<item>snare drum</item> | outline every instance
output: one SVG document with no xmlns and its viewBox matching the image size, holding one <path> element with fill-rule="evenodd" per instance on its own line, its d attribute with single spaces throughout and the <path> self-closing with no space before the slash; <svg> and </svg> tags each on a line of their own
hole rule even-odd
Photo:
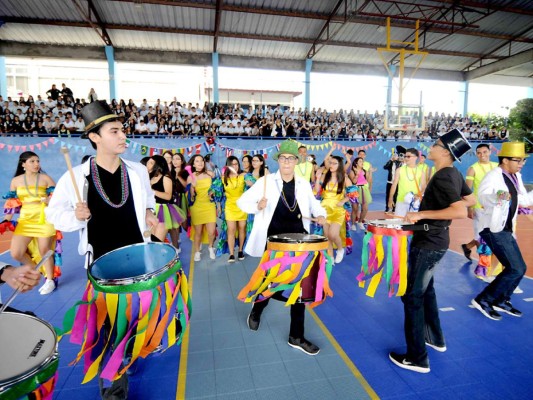
<svg viewBox="0 0 533 400">
<path fill-rule="evenodd" d="M 124 247 L 110 252 L 97 259 L 89 266 L 88 273 L 89 282 L 75 317 L 70 341 L 82 346 L 76 362 L 85 354 L 84 383 L 94 378 L 101 367 L 101 378 L 111 381 L 118 379 L 133 363 L 139 357 L 144 358 L 159 347 L 163 350 L 180 343 L 188 323 L 191 312 L 191 301 L 186 277 L 182 270 L 177 251 L 172 245 L 161 243 L 142 243 Z M 123 356 L 131 353 L 131 362 L 120 370 Z"/>
<path fill-rule="evenodd" d="M 413 232 L 402 228 L 407 225 L 411 225 L 402 219 L 381 219 L 377 220 L 368 221 L 367 226 L 367 231 L 363 240 L 361 263 L 361 272 L 357 277 L 360 287 L 364 288 L 366 281 L 370 282 L 366 294 L 373 298 L 377 287 L 382 280 L 387 283 L 389 297 L 394 295 L 399 296 L 404 295 L 407 285 L 407 261 L 410 242 Z"/>
<path fill-rule="evenodd" d="M 35 317 L 24 314 L 4 312 L 0 316 L 0 337 L 2 341 L 0 348 L 0 398 L 5 400 L 25 398 L 51 399 L 57 379 L 57 372 L 59 360 L 57 350 L 57 339 L 56 334 L 52 326 L 46 322 Z"/>
<path fill-rule="evenodd" d="M 279 292 L 286 301 L 286 305 L 291 305 L 299 302 L 307 304 L 311 307 L 321 304 L 328 296 L 332 297 L 333 293 L 329 286 L 329 280 L 334 260 L 327 254 L 328 242 L 326 238 L 320 235 L 300 234 L 281 234 L 268 237 L 267 246 L 260 263 L 247 285 L 241 291 L 238 297 L 240 301 L 248 302 L 264 300 Z"/>
</svg>

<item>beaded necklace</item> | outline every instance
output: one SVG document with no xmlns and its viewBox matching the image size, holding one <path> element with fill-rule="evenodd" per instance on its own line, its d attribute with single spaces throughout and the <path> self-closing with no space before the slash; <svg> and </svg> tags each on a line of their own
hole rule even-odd
<svg viewBox="0 0 533 400">
<path fill-rule="evenodd" d="M 411 168 L 407 166 L 406 167 L 406 174 L 407 178 L 409 181 L 413 181 L 417 178 L 416 175 L 418 171 L 418 166 L 414 167 L 415 168 Z M 414 170 L 413 172 L 413 176 L 412 179 L 409 175 L 409 171 L 410 169 Z"/>
<path fill-rule="evenodd" d="M 307 170 L 308 166 L 308 164 L 305 160 L 303 163 L 306 166 L 305 167 L 305 168 L 303 172 L 302 173 L 301 165 L 302 163 L 299 164 L 297 164 L 297 167 L 301 175 L 301 176 L 306 177 Z"/>
<path fill-rule="evenodd" d="M 295 186 L 294 201 L 291 207 L 291 204 L 290 206 L 285 195 L 283 188 L 283 184 L 282 182 L 282 187 L 280 191 L 282 202 L 287 208 L 291 213 L 295 211 L 298 205 L 297 206 L 296 193 L 296 188 Z"/>
<path fill-rule="evenodd" d="M 38 185 L 39 181 L 40 173 L 37 173 L 36 180 L 35 189 L 35 193 L 32 193 L 28 185 L 27 178 L 26 174 L 24 174 L 24 179 L 25 187 L 27 191 L 30 195 L 34 197 L 38 197 Z"/>
<path fill-rule="evenodd" d="M 121 177 L 121 190 L 122 188 L 121 200 L 119 204 L 115 204 L 111 202 L 111 201 L 105 192 L 99 176 L 98 168 L 96 164 L 95 158 L 91 158 L 91 170 L 92 178 L 98 193 L 105 202 L 109 205 L 114 208 L 119 208 L 123 206 L 127 200 L 129 196 L 129 187 L 127 177 L 127 173 L 126 168 L 123 161 L 120 159 Z"/>
</svg>

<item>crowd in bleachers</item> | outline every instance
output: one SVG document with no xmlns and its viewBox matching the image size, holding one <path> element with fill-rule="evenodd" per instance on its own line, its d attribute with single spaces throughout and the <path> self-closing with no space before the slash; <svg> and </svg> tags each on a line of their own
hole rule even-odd
<svg viewBox="0 0 533 400">
<path fill-rule="evenodd" d="M 229 105 L 180 103 L 175 99 L 169 102 L 158 100 L 151 105 L 145 99 L 137 105 L 131 98 L 128 102 L 113 99 L 111 105 L 114 112 L 124 118 L 124 129 L 128 135 L 152 137 L 160 136 L 182 138 L 251 137 L 289 137 L 318 140 L 415 140 L 430 141 L 454 128 L 461 130 L 469 140 L 507 140 L 508 132 L 505 127 L 493 125 L 456 114 L 430 112 L 424 118 L 424 130 L 386 130 L 384 113 L 377 112 L 335 110 L 331 112 L 321 108 L 309 110 L 291 108 L 278 105 L 254 106 Z M 3 99 L 0 95 L 0 135 L 52 135 L 67 136 L 80 133 L 86 128 L 79 112 L 88 101 L 94 101 L 98 98 L 92 88 L 87 99 L 75 98 L 71 90 L 64 83 L 61 91 L 54 85 L 47 92 L 47 97 L 37 96 L 20 97 L 18 101 L 11 98 Z"/>
</svg>

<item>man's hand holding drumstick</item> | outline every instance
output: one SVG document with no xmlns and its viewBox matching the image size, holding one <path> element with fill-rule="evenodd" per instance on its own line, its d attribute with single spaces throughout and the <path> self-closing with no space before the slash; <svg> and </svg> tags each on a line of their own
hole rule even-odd
<svg viewBox="0 0 533 400">
<path fill-rule="evenodd" d="M 86 203 L 81 197 L 76 181 L 71 162 L 69 155 L 68 147 L 61 147 L 61 151 L 64 156 L 65 160 L 71 179 L 75 192 L 77 201 L 75 210 L 75 214 L 76 218 L 80 221 L 87 221 L 90 219 L 91 215 L 90 211 Z"/>
</svg>

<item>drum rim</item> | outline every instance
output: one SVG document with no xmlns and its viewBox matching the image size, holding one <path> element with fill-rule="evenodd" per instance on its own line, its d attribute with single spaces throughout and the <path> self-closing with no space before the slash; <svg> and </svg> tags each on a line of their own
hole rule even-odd
<svg viewBox="0 0 533 400">
<path fill-rule="evenodd" d="M 104 286 L 125 286 L 140 282 L 146 281 L 167 271 L 174 266 L 179 259 L 179 255 L 175 247 L 167 243 L 149 242 L 144 242 L 140 243 L 137 243 L 121 247 L 111 251 L 99 257 L 90 264 L 87 270 L 87 274 L 98 284 Z M 148 273 L 131 277 L 111 279 L 97 278 L 92 274 L 92 267 L 96 262 L 106 256 L 115 252 L 118 252 L 124 249 L 133 247 L 150 245 L 153 244 L 158 246 L 163 245 L 174 250 L 174 257 L 159 269 L 153 272 Z"/>
<path fill-rule="evenodd" d="M 326 242 L 329 240 L 324 236 L 315 234 L 293 233 L 283 233 L 285 234 L 272 235 L 267 238 L 267 242 L 273 243 L 292 244 L 319 243 Z M 294 240 L 271 240 L 271 237 L 282 235 L 296 235 L 296 234 L 300 235 L 311 236 L 313 237 L 313 239 L 308 241 Z"/>
<path fill-rule="evenodd" d="M 58 359 L 58 343 L 57 334 L 55 330 L 51 324 L 46 321 L 34 316 L 26 314 L 14 312 L 4 312 L 0 315 L 0 319 L 2 314 L 10 314 L 17 317 L 28 318 L 36 320 L 49 328 L 53 335 L 55 342 L 55 346 L 53 351 L 40 364 L 33 367 L 29 370 L 17 375 L 12 377 L 7 380 L 0 380 L 0 393 L 6 392 L 17 384 L 35 375 L 35 372 L 45 368 Z"/>
</svg>

